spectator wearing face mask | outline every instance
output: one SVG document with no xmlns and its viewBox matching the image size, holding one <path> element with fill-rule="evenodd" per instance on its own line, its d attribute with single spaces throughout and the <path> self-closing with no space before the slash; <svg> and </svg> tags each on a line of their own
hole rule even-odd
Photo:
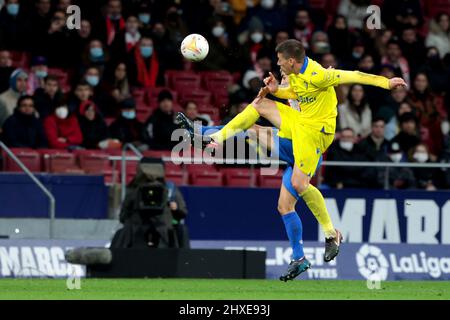
<svg viewBox="0 0 450 320">
<path fill-rule="evenodd" d="M 113 57 L 115 61 L 125 61 L 127 57 L 128 53 L 134 50 L 134 49 L 139 42 L 141 38 L 141 34 L 139 30 L 139 21 L 137 17 L 131 14 L 126 20 L 126 25 L 125 29 L 116 36 L 114 41 L 111 45 L 111 50 Z"/>
<path fill-rule="evenodd" d="M 318 61 L 320 61 L 322 56 L 325 54 L 330 53 L 330 45 L 328 36 L 325 32 L 321 31 L 315 31 L 312 36 L 311 39 L 310 52 L 309 56 L 314 59 Z"/>
<path fill-rule="evenodd" d="M 10 75 L 9 84 L 9 89 L 0 94 L 0 129 L 1 129 L 5 120 L 12 114 L 14 110 L 17 105 L 18 100 L 21 95 L 25 95 L 27 90 L 27 84 L 28 74 L 21 69 L 17 69 Z"/>
<path fill-rule="evenodd" d="M 131 98 L 127 98 L 120 103 L 120 114 L 114 122 L 110 125 L 109 130 L 111 138 L 118 139 L 122 144 L 131 143 L 136 147 L 142 150 L 147 149 L 147 146 L 143 143 L 144 139 L 144 134 L 145 130 L 143 125 L 140 121 L 136 119 L 136 110 L 135 101 Z"/>
<path fill-rule="evenodd" d="M 144 36 L 129 54 L 127 67 L 129 74 L 129 78 L 132 85 L 135 86 L 147 88 L 151 88 L 156 87 L 157 83 L 161 83 L 162 80 L 159 71 L 159 61 L 153 45 L 153 41 L 150 37 Z"/>
<path fill-rule="evenodd" d="M 9 51 L 5 50 L 0 50 L 0 94 L 8 89 L 10 85 L 9 82 L 10 77 L 15 68 L 12 65 L 11 53 Z"/>
<path fill-rule="evenodd" d="M 242 63 L 238 55 L 234 49 L 235 44 L 234 44 L 232 36 L 229 35 L 225 25 L 222 20 L 215 20 L 210 27 L 210 33 L 206 35 L 209 45 L 208 59 L 205 59 L 198 64 L 198 68 L 205 70 L 221 70 L 236 71 L 240 68 Z"/>
<path fill-rule="evenodd" d="M 27 87 L 28 87 L 27 94 L 33 95 L 37 89 L 43 88 L 45 83 L 44 79 L 46 78 L 48 74 L 47 59 L 42 56 L 37 56 L 32 59 L 31 67 L 31 71 L 28 77 Z"/>
<path fill-rule="evenodd" d="M 269 48 L 269 45 L 266 36 L 263 24 L 258 18 L 252 17 L 249 23 L 248 30 L 241 33 L 238 37 L 238 41 L 241 45 L 241 50 L 240 54 L 242 57 L 244 63 L 249 66 L 254 66 L 257 61 L 258 52 L 264 48 Z"/>
<path fill-rule="evenodd" d="M 356 136 L 363 138 L 367 137 L 371 131 L 372 113 L 365 99 L 363 86 L 356 84 L 350 87 L 349 92 L 347 99 L 343 104 L 338 107 L 339 111 L 339 124 L 342 129 L 348 127 L 352 128 Z"/>
<path fill-rule="evenodd" d="M 105 89 L 102 83 L 102 75 L 100 71 L 97 67 L 89 67 L 84 74 L 82 78 L 81 82 L 85 81 L 90 86 L 92 91 L 92 95 L 91 99 L 97 106 L 101 112 L 105 116 L 115 116 L 116 112 L 113 98 L 109 94 Z"/>
<path fill-rule="evenodd" d="M 3 48 L 9 50 L 23 50 L 30 49 L 30 44 L 28 35 L 30 30 L 30 25 L 24 10 L 19 0 L 5 0 L 4 5 L 0 12 L 0 42 Z"/>
<path fill-rule="evenodd" d="M 38 115 L 42 120 L 52 113 L 56 106 L 62 98 L 63 94 L 59 86 L 59 81 L 56 76 L 48 75 L 44 80 L 44 84 L 43 88 L 38 88 L 34 94 L 35 108 Z"/>
<path fill-rule="evenodd" d="M 355 143 L 356 136 L 352 128 L 345 128 L 340 131 L 340 138 L 332 143 L 327 153 L 327 161 L 363 161 L 363 158 Z M 345 188 L 355 188 L 364 186 L 360 178 L 364 168 L 351 166 L 342 167 L 330 167 L 325 170 L 325 178 L 324 182 L 329 186 L 340 189 Z"/>
<path fill-rule="evenodd" d="M 110 59 L 109 52 L 107 48 L 103 44 L 100 40 L 96 39 L 92 39 L 85 48 L 82 56 L 83 64 L 82 68 L 85 69 L 89 67 L 96 67 L 102 74 L 104 71 L 106 66 Z"/>
<path fill-rule="evenodd" d="M 386 170 L 388 170 L 389 178 L 389 187 L 396 189 L 407 189 L 414 188 L 416 185 L 414 174 L 411 168 L 403 167 L 397 167 L 393 168 L 387 168 L 389 169 L 381 168 L 378 169 L 378 177 L 379 187 L 384 186 L 386 177 Z M 399 144 L 396 142 L 394 142 L 389 145 L 387 152 L 388 158 L 383 161 L 398 163 L 407 162 L 407 157 L 402 151 Z"/>
<path fill-rule="evenodd" d="M 140 33 L 149 34 L 151 33 L 153 25 L 153 22 L 154 18 L 152 14 L 152 10 L 149 4 L 145 2 L 141 2 L 137 10 L 137 16 L 139 23 L 139 29 Z"/>
<path fill-rule="evenodd" d="M 412 168 L 418 188 L 427 190 L 432 191 L 436 190 L 435 182 L 439 173 L 439 171 L 435 168 Z M 436 163 L 431 160 L 427 145 L 420 143 L 410 150 L 408 158 L 410 162 L 421 163 Z"/>
<path fill-rule="evenodd" d="M 35 116 L 35 112 L 33 98 L 30 96 L 21 96 L 18 101 L 17 107 L 15 108 L 14 112 L 5 122 L 3 128 L 3 134 L 2 138 L 6 145 L 12 148 L 30 148 L 34 149 L 39 148 L 47 148 L 47 141 L 41 121 Z"/>
<path fill-rule="evenodd" d="M 54 111 L 55 112 L 44 119 L 44 127 L 50 148 L 57 149 L 76 149 L 82 144 L 83 138 L 77 117 L 75 113 L 70 113 L 66 102 L 63 99 L 57 106 Z"/>
<path fill-rule="evenodd" d="M 163 90 L 158 94 L 158 107 L 148 119 L 145 125 L 148 138 L 148 143 L 151 149 L 160 150 L 170 150 L 178 143 L 171 140 L 172 132 L 178 127 L 174 122 L 173 99 L 172 95 L 169 91 Z"/>
</svg>

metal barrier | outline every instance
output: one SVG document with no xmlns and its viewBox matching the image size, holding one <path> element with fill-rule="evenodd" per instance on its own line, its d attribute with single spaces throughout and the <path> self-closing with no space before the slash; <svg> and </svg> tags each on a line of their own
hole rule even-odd
<svg viewBox="0 0 450 320">
<path fill-rule="evenodd" d="M 36 177 L 14 154 L 1 140 L 0 142 L 0 146 L 14 161 L 31 179 L 44 193 L 49 199 L 49 235 L 50 239 L 54 239 L 55 210 L 56 204 L 55 199 L 51 192 L 39 181 Z"/>
</svg>

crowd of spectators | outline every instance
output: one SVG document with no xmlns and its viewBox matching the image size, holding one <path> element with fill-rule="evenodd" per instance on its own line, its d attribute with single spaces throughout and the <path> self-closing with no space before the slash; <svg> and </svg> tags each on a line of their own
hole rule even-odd
<svg viewBox="0 0 450 320">
<path fill-rule="evenodd" d="M 172 1 L 156 0 L 104 1 L 48 0 L 0 0 L 0 132 L 2 140 L 12 147 L 79 149 L 108 149 L 131 143 L 140 149 L 170 150 L 174 143 L 169 137 L 175 128 L 174 115 L 176 107 L 183 108 L 190 119 L 212 124 L 211 117 L 200 114 L 197 104 L 191 101 L 178 101 L 171 90 L 158 90 L 155 109 L 144 119 L 138 118 L 134 90 L 167 87 L 166 70 L 226 70 L 233 74 L 234 84 L 229 87 L 229 105 L 215 124 L 226 123 L 254 98 L 269 70 L 277 73 L 275 46 L 290 37 L 303 42 L 309 57 L 328 67 L 358 70 L 390 77 L 401 76 L 408 82 L 408 88 L 390 92 L 382 89 L 362 85 L 340 86 L 336 88 L 338 99 L 337 139 L 328 152 L 327 159 L 339 161 L 450 162 L 450 128 L 448 117 L 450 106 L 450 6 L 431 12 L 425 1 L 415 0 L 392 1 L 348 0 L 184 0 Z M 395 188 L 417 187 L 429 189 L 450 187 L 450 174 L 431 170 L 405 169 L 392 169 L 388 182 Z M 385 170 L 350 168 L 333 168 L 326 173 L 324 182 L 335 187 L 381 186 L 384 180 Z M 199 63 L 190 63 L 182 59 L 178 46 L 188 33 L 200 33 L 208 39 L 210 47 L 208 58 Z M 68 29 L 66 8 L 72 3 L 82 8 L 80 29 Z M 369 29 L 367 6 L 374 3 L 381 6 L 381 29 Z M 22 64 L 13 63 L 19 54 L 29 57 Z"/>
</svg>

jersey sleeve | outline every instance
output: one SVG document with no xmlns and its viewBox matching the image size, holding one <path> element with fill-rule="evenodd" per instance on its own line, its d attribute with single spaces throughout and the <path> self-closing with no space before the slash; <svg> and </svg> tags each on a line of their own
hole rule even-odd
<svg viewBox="0 0 450 320">
<path fill-rule="evenodd" d="M 356 83 L 366 85 L 370 85 L 380 87 L 385 89 L 389 89 L 389 79 L 385 77 L 361 72 L 359 71 L 351 71 L 335 69 L 325 69 L 323 68 L 316 71 L 314 75 L 311 76 L 311 83 L 317 87 L 324 88 L 332 86 L 336 86 L 340 84 L 349 84 Z"/>
<path fill-rule="evenodd" d="M 297 97 L 296 93 L 292 90 L 290 86 L 283 87 L 279 86 L 278 89 L 273 95 L 277 97 L 277 98 L 286 99 L 297 99 Z"/>
</svg>

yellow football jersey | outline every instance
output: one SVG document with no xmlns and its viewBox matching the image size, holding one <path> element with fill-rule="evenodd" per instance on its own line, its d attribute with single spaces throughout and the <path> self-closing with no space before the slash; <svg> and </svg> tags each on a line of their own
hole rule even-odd
<svg viewBox="0 0 450 320">
<path fill-rule="evenodd" d="M 301 114 L 299 118 L 303 124 L 326 133 L 334 133 L 336 128 L 337 106 L 337 99 L 334 87 L 340 84 L 353 83 L 367 84 L 389 89 L 389 79 L 379 76 L 367 74 L 356 71 L 349 71 L 334 69 L 325 69 L 317 62 L 307 57 L 306 56 L 299 74 L 289 74 L 289 86 L 284 88 L 279 87 L 278 91 L 274 95 L 284 99 L 295 99 L 299 101 Z"/>
</svg>

